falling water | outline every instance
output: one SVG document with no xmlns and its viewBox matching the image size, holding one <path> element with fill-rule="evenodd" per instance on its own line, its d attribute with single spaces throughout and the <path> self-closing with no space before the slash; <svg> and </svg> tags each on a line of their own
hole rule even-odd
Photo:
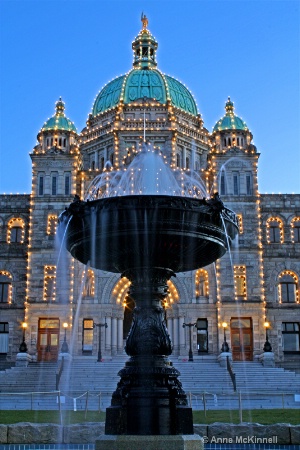
<svg viewBox="0 0 300 450">
<path fill-rule="evenodd" d="M 155 149 L 152 145 L 144 143 L 142 150 L 136 156 L 126 170 L 122 171 L 113 171 L 110 165 L 106 164 L 104 172 L 96 177 L 92 182 L 88 188 L 85 196 L 85 200 L 95 200 L 101 198 L 132 195 L 161 195 L 182 196 L 198 198 L 202 198 L 207 196 L 204 181 L 193 171 L 186 171 L 179 169 L 171 170 L 159 149 Z"/>
</svg>

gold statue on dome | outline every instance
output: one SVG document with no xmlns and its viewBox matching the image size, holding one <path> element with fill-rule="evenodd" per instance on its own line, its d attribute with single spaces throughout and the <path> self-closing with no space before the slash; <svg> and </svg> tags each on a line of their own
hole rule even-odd
<svg viewBox="0 0 300 450">
<path fill-rule="evenodd" d="M 145 16 L 142 12 L 141 19 L 143 25 L 143 29 L 147 29 L 148 24 L 148 20 L 146 16 L 146 14 Z"/>
</svg>

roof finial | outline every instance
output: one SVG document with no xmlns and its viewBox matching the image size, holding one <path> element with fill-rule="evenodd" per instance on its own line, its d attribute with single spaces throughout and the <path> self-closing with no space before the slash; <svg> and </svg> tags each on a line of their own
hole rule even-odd
<svg viewBox="0 0 300 450">
<path fill-rule="evenodd" d="M 148 20 L 146 16 L 147 15 L 144 15 L 143 11 L 141 15 L 141 20 L 143 25 L 143 29 L 147 29 L 148 24 Z"/>
<path fill-rule="evenodd" d="M 230 96 L 228 96 L 228 100 L 225 105 L 226 116 L 227 115 L 233 115 L 234 113 L 234 105 L 230 98 Z"/>
</svg>

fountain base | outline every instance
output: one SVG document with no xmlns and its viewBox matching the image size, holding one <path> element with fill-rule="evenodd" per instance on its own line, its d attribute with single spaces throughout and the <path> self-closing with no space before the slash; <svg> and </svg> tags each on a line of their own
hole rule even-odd
<svg viewBox="0 0 300 450">
<path fill-rule="evenodd" d="M 111 405 L 106 411 L 106 418 L 105 433 L 113 435 L 164 435 L 193 434 L 193 424 L 192 409 L 187 404 L 187 398 L 178 379 L 179 372 L 166 357 L 156 356 L 154 357 L 133 357 L 126 363 L 125 368 L 119 372 L 121 379 L 112 397 Z"/>
</svg>

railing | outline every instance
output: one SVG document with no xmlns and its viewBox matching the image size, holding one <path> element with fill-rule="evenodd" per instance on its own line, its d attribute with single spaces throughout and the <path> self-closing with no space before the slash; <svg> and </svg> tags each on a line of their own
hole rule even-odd
<svg viewBox="0 0 300 450">
<path fill-rule="evenodd" d="M 230 375 L 232 382 L 235 393 L 236 391 L 236 376 L 234 372 L 233 373 L 232 365 L 231 365 L 229 360 L 229 356 L 226 357 L 227 363 L 227 369 Z"/>
<path fill-rule="evenodd" d="M 60 365 L 58 368 L 57 372 L 56 373 L 56 389 L 58 392 L 59 388 L 59 385 L 60 381 L 64 366 L 64 357 L 62 357 Z"/>
</svg>

